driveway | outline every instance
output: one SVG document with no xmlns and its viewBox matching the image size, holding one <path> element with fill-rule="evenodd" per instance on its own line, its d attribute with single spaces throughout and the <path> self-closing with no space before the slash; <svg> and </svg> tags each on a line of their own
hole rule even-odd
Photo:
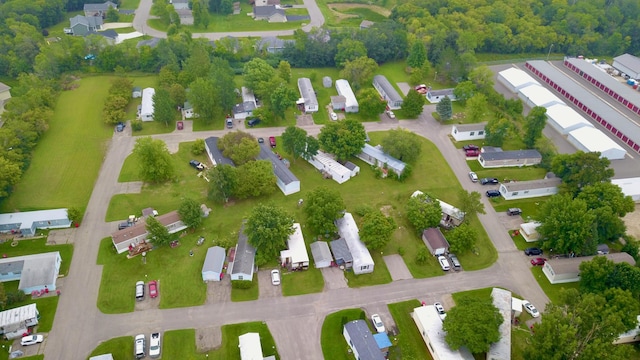
<svg viewBox="0 0 640 360">
<path fill-rule="evenodd" d="M 344 271 L 339 269 L 338 267 L 329 267 L 323 268 L 321 270 L 325 284 L 324 287 L 325 290 L 348 288 L 348 284 L 344 275 Z"/>
<path fill-rule="evenodd" d="M 388 269 L 391 275 L 393 281 L 404 280 L 413 278 L 408 268 L 405 263 L 403 257 L 397 254 L 385 256 L 383 258 Z"/>
<path fill-rule="evenodd" d="M 257 273 L 258 277 L 259 287 L 259 295 L 260 299 L 265 298 L 278 297 L 282 297 L 281 286 L 279 285 L 272 285 L 271 281 L 271 277 L 270 275 L 271 269 L 267 270 L 261 270 Z M 281 271 L 281 278 L 287 275 Z"/>
</svg>

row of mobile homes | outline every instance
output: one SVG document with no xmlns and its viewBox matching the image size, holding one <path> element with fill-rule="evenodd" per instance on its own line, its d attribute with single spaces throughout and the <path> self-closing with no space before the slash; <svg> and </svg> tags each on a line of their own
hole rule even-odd
<svg viewBox="0 0 640 360">
<path fill-rule="evenodd" d="M 458 350 L 452 350 L 445 341 L 445 337 L 446 333 L 443 329 L 443 324 L 438 312 L 433 305 L 428 305 L 415 308 L 411 315 L 428 350 L 434 360 L 474 360 L 473 356 L 466 347 L 462 347 Z"/>
<path fill-rule="evenodd" d="M 323 268 L 330 267 L 333 261 L 333 257 L 329 248 L 328 242 L 321 241 L 317 241 L 310 244 L 311 253 L 314 260 L 314 264 L 316 268 Z"/>
<path fill-rule="evenodd" d="M 298 78 L 298 87 L 301 97 L 297 104 L 303 105 L 305 113 L 317 112 L 319 108 L 317 99 L 316 94 L 309 78 Z"/>
<path fill-rule="evenodd" d="M 268 144 L 262 143 L 264 144 L 260 144 L 260 152 L 258 156 L 258 160 L 268 160 L 272 163 L 277 185 L 284 195 L 289 195 L 300 191 L 300 182 L 294 174 L 289 169 L 282 160 L 279 159 L 272 151 Z"/>
<path fill-rule="evenodd" d="M 141 244 L 146 243 L 148 234 L 145 222 L 141 221 L 132 226 L 112 233 L 112 242 L 118 254 L 126 252 Z M 161 224 L 165 226 L 170 234 L 176 233 L 187 228 L 187 225 L 181 220 L 177 211 L 173 211 L 166 214 L 157 216 L 156 218 Z"/>
<path fill-rule="evenodd" d="M 155 94 L 155 88 L 144 88 L 142 94 L 142 99 L 139 114 L 139 118 L 143 121 L 154 121 L 154 102 L 153 98 Z"/>
<path fill-rule="evenodd" d="M 383 151 L 382 147 L 379 145 L 375 147 L 365 143 L 361 153 L 356 156 L 366 163 L 380 168 L 384 171 L 391 170 L 397 174 L 401 175 L 405 168 L 407 164 L 399 160 L 392 157 Z"/>
<path fill-rule="evenodd" d="M 219 246 L 215 246 L 209 248 L 206 255 L 201 272 L 202 276 L 203 282 L 215 281 L 217 282 L 222 280 L 223 274 L 224 264 L 226 260 L 226 254 L 225 249 Z"/>
<path fill-rule="evenodd" d="M 346 243 L 350 253 L 353 258 L 353 270 L 355 275 L 370 273 L 374 271 L 374 262 L 365 244 L 360 240 L 358 227 L 351 213 L 346 212 L 342 218 L 335 221 L 340 237 L 344 239 Z"/>
<path fill-rule="evenodd" d="M 310 158 L 306 160 L 324 175 L 329 177 L 340 184 L 344 183 L 352 177 L 352 171 L 346 167 L 338 162 L 330 155 L 319 150 L 318 153 Z"/>
<path fill-rule="evenodd" d="M 485 138 L 485 129 L 487 122 L 482 123 L 468 124 L 457 124 L 452 126 L 451 136 L 457 141 L 481 140 Z"/>
<path fill-rule="evenodd" d="M 518 93 L 520 89 L 524 88 L 531 85 L 540 85 L 540 83 L 531 76 L 524 71 L 513 67 L 499 72 L 497 77 L 498 81 L 509 89 L 513 93 Z"/>
<path fill-rule="evenodd" d="M 373 85 L 380 95 L 383 100 L 387 102 L 387 108 L 391 110 L 396 110 L 401 108 L 403 101 L 403 99 L 393 86 L 384 75 L 376 75 L 373 79 Z"/>
<path fill-rule="evenodd" d="M 505 200 L 513 200 L 538 197 L 546 196 L 550 196 L 558 193 L 561 182 L 561 178 L 553 178 L 541 179 L 537 180 L 512 182 L 506 183 L 501 183 L 499 189 L 500 193 Z"/>
<path fill-rule="evenodd" d="M 72 222 L 68 217 L 68 209 L 53 209 L 51 210 L 46 210 L 23 212 L 8 213 L 0 214 L 0 233 L 7 233 L 20 234 L 24 236 L 34 236 L 37 229 L 49 229 L 66 228 L 70 227 Z"/>
<path fill-rule="evenodd" d="M 344 96 L 345 100 L 345 104 L 344 111 L 348 113 L 357 113 L 359 110 L 359 105 L 356 98 L 354 93 L 350 86 L 348 81 L 344 79 L 339 79 L 335 81 L 335 86 L 337 91 L 339 95 Z"/>
<path fill-rule="evenodd" d="M 289 237 L 287 241 L 287 250 L 280 251 L 280 258 L 281 266 L 286 268 L 289 270 L 306 270 L 309 266 L 309 258 L 301 228 L 299 223 L 293 223 L 294 232 Z"/>
</svg>

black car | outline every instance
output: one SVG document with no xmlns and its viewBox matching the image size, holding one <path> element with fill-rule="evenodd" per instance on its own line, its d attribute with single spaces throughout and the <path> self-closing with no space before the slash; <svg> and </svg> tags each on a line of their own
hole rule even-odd
<svg viewBox="0 0 640 360">
<path fill-rule="evenodd" d="M 264 138 L 260 137 L 257 139 L 259 141 L 257 142 L 261 144 L 264 143 Z"/>
<path fill-rule="evenodd" d="M 507 214 L 510 216 L 520 215 L 522 214 L 522 210 L 519 208 L 510 208 L 507 210 Z"/>
<path fill-rule="evenodd" d="M 250 127 L 252 127 L 259 124 L 262 121 L 258 118 L 252 118 L 247 121 L 247 125 Z"/>
<path fill-rule="evenodd" d="M 499 197 L 501 195 L 499 191 L 497 190 L 489 190 L 487 191 L 486 192 L 486 196 L 490 198 L 497 197 Z"/>
<path fill-rule="evenodd" d="M 542 250 L 538 248 L 528 248 L 524 250 L 525 255 L 530 256 L 538 256 L 543 254 L 543 250 Z"/>
<path fill-rule="evenodd" d="M 499 184 L 499 180 L 496 178 L 482 178 L 480 181 L 482 185 L 488 185 Z"/>
<path fill-rule="evenodd" d="M 200 171 L 204 170 L 205 168 L 205 166 L 203 164 L 196 160 L 190 160 L 189 164 L 196 169 Z"/>
<path fill-rule="evenodd" d="M 467 151 L 468 150 L 479 150 L 479 147 L 475 145 L 471 144 L 463 146 L 463 150 Z"/>
</svg>

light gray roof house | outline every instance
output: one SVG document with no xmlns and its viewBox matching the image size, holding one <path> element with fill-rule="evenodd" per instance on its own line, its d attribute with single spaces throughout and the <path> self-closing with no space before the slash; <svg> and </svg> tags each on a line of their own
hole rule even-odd
<svg viewBox="0 0 640 360">
<path fill-rule="evenodd" d="M 72 29 L 73 35 L 80 36 L 84 36 L 88 34 L 93 31 L 99 30 L 103 24 L 103 20 L 102 17 L 96 16 L 92 16 L 88 17 L 80 15 L 70 18 L 70 28 Z"/>
<path fill-rule="evenodd" d="M 22 290 L 26 293 L 30 293 L 35 290 L 42 290 L 47 288 L 51 291 L 56 290 L 56 279 L 58 278 L 60 267 L 62 260 L 58 251 L 45 253 L 5 258 L 0 259 L 0 281 L 2 282 L 19 280 L 18 289 Z"/>
<path fill-rule="evenodd" d="M 281 191 L 286 195 L 289 195 L 300 191 L 300 182 L 296 177 L 280 159 L 273 153 L 268 144 L 264 143 L 260 145 L 260 152 L 257 159 L 271 161 L 276 178 L 276 182 Z"/>
<path fill-rule="evenodd" d="M 352 267 L 353 262 L 353 258 L 351 253 L 344 238 L 339 238 L 341 239 L 334 240 L 330 242 L 330 246 L 337 265 L 341 266 L 345 266 L 347 269 Z"/>
<path fill-rule="evenodd" d="M 53 209 L 49 210 L 44 210 L 9 213 L 0 214 L 0 232 L 15 232 L 17 231 L 26 236 L 30 236 L 34 235 L 37 229 L 67 228 L 71 226 L 71 222 L 68 218 L 68 213 L 67 209 Z"/>
<path fill-rule="evenodd" d="M 375 147 L 365 143 L 361 153 L 356 156 L 368 164 L 383 168 L 385 163 L 389 169 L 391 169 L 399 175 L 403 172 L 406 165 L 405 163 L 399 160 L 392 157 L 383 151 L 379 146 Z"/>
<path fill-rule="evenodd" d="M 300 94 L 304 101 L 305 112 L 314 112 L 318 111 L 318 101 L 313 87 L 309 78 L 298 78 L 298 87 Z"/>
<path fill-rule="evenodd" d="M 383 98 L 387 102 L 390 109 L 395 110 L 400 108 L 403 102 L 403 98 L 402 97 L 384 75 L 376 75 L 373 79 L 373 85 L 379 93 Z"/>
<path fill-rule="evenodd" d="M 504 151 L 490 151 L 492 152 L 483 151 L 478 157 L 478 161 L 484 168 L 518 166 L 527 166 L 536 165 L 541 162 L 542 158 L 541 154 L 536 149 L 528 149 L 526 150 Z"/>
<path fill-rule="evenodd" d="M 356 356 L 356 359 L 367 360 L 384 360 L 385 358 L 383 355 L 371 333 L 367 324 L 364 320 L 356 320 L 347 322 L 344 326 L 343 334 L 348 344 L 351 348 Z"/>
<path fill-rule="evenodd" d="M 224 156 L 218 148 L 218 144 L 219 138 L 217 137 L 210 137 L 205 140 L 205 145 L 208 156 L 214 166 L 221 165 L 226 165 L 235 166 L 234 162 L 230 159 Z"/>
<path fill-rule="evenodd" d="M 287 43 L 295 43 L 295 40 L 289 39 L 286 40 L 275 37 L 263 37 L 257 41 L 257 45 L 259 49 L 265 50 L 270 53 L 276 53 L 282 51 L 285 47 Z"/>
<path fill-rule="evenodd" d="M 203 281 L 220 281 L 224 265 L 226 258 L 226 254 L 225 249 L 219 246 L 215 246 L 208 249 L 202 269 L 202 275 Z"/>
<path fill-rule="evenodd" d="M 327 242 L 321 241 L 317 241 L 310 244 L 310 247 L 314 261 L 315 267 L 318 268 L 323 268 L 331 266 L 333 259 L 329 246 Z"/>
<path fill-rule="evenodd" d="M 244 226 L 243 224 L 238 235 L 238 242 L 236 246 L 234 257 L 230 272 L 231 280 L 245 280 L 252 281 L 254 270 L 255 252 L 255 248 L 249 243 L 248 238 L 244 232 Z"/>
<path fill-rule="evenodd" d="M 498 288 L 493 288 L 491 293 L 493 305 L 496 307 L 503 318 L 503 322 L 499 325 L 500 339 L 496 342 L 490 345 L 490 348 L 487 354 L 486 360 L 507 360 L 511 359 L 511 331 L 512 295 L 510 291 Z"/>
</svg>

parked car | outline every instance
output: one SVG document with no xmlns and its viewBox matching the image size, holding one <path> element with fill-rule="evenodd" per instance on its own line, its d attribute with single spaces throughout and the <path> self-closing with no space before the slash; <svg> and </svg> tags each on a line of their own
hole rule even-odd
<svg viewBox="0 0 640 360">
<path fill-rule="evenodd" d="M 525 255 L 530 256 L 538 256 L 543 254 L 543 250 L 542 250 L 538 248 L 532 247 L 524 250 Z"/>
<path fill-rule="evenodd" d="M 444 321 L 444 320 L 446 317 L 446 313 L 441 303 L 437 302 L 435 304 L 434 302 L 434 307 L 435 307 L 439 315 L 440 319 Z"/>
<path fill-rule="evenodd" d="M 480 155 L 480 151 L 478 150 L 466 150 L 465 152 L 465 156 L 468 157 L 478 157 Z"/>
<path fill-rule="evenodd" d="M 264 138 L 260 137 L 257 139 L 259 141 L 257 142 L 261 144 L 264 143 Z"/>
<path fill-rule="evenodd" d="M 272 285 L 280 285 L 281 281 L 280 278 L 280 274 L 279 270 L 275 269 L 271 271 L 271 279 Z"/>
<path fill-rule="evenodd" d="M 473 172 L 469 172 L 469 177 L 473 183 L 478 182 L 478 177 L 476 173 L 472 171 Z"/>
<path fill-rule="evenodd" d="M 158 295 L 158 290 L 157 281 L 155 280 L 153 280 L 149 282 L 149 294 L 150 298 L 156 298 Z"/>
<path fill-rule="evenodd" d="M 389 118 L 393 119 L 397 118 L 396 117 L 393 111 L 389 110 L 387 110 L 386 113 L 387 114 Z"/>
<path fill-rule="evenodd" d="M 479 147 L 475 145 L 471 144 L 463 146 L 463 150 L 467 151 L 468 150 L 479 150 Z"/>
<path fill-rule="evenodd" d="M 183 121 L 178 121 L 177 124 L 177 130 L 183 130 L 184 126 L 184 125 Z"/>
<path fill-rule="evenodd" d="M 531 264 L 534 266 L 543 266 L 545 263 L 547 259 L 539 257 L 531 260 Z"/>
<path fill-rule="evenodd" d="M 258 118 L 250 118 L 252 119 L 248 119 L 247 124 L 250 127 L 252 127 L 257 125 L 262 121 Z"/>
<path fill-rule="evenodd" d="M 269 138 L 269 142 L 271 147 L 274 148 L 276 147 L 276 138 L 274 136 L 270 136 Z"/>
<path fill-rule="evenodd" d="M 484 185 L 490 185 L 499 184 L 499 180 L 496 178 L 482 178 L 480 181 L 481 184 Z"/>
<path fill-rule="evenodd" d="M 519 208 L 510 208 L 507 210 L 507 214 L 510 216 L 522 215 L 522 210 Z"/>
<path fill-rule="evenodd" d="M 132 226 L 133 225 L 129 222 L 120 222 L 118 226 L 118 230 L 122 230 Z"/>
<path fill-rule="evenodd" d="M 461 265 L 456 255 L 451 253 L 450 252 L 449 257 L 450 261 L 452 266 L 456 271 L 461 269 Z"/>
<path fill-rule="evenodd" d="M 116 126 L 116 131 L 119 132 L 123 132 L 125 128 L 126 125 L 122 122 L 118 122 Z"/>
<path fill-rule="evenodd" d="M 145 349 L 145 336 L 144 334 L 140 334 L 135 336 L 134 345 L 134 354 L 136 359 L 140 359 L 145 357 L 146 356 Z"/>
<path fill-rule="evenodd" d="M 540 314 L 536 308 L 528 301 L 527 300 L 523 300 L 522 304 L 526 312 L 530 314 L 532 317 L 536 318 L 540 316 Z"/>
<path fill-rule="evenodd" d="M 386 330 L 384 324 L 381 319 L 381 317 L 377 314 L 373 314 L 371 318 L 373 325 L 375 329 L 378 333 L 382 333 L 386 332 Z"/>
<path fill-rule="evenodd" d="M 161 352 L 160 333 L 156 332 L 151 334 L 150 338 L 149 351 L 149 355 L 151 358 L 155 358 L 159 357 Z"/>
<path fill-rule="evenodd" d="M 203 164 L 196 160 L 190 160 L 189 164 L 193 167 L 199 171 L 203 171 L 205 168 L 204 164 Z"/>
<path fill-rule="evenodd" d="M 24 346 L 28 346 L 40 343 L 42 343 L 44 339 L 43 335 L 27 335 L 29 336 L 22 337 L 21 340 L 21 345 Z"/>
<path fill-rule="evenodd" d="M 490 198 L 495 197 L 499 197 L 501 195 L 499 191 L 497 190 L 489 190 L 487 191 L 486 192 L 486 196 Z"/>
<path fill-rule="evenodd" d="M 338 117 L 336 113 L 335 112 L 331 112 L 330 115 L 331 120 L 335 121 L 338 120 Z"/>
<path fill-rule="evenodd" d="M 448 259 L 444 256 L 440 255 L 442 256 L 438 256 L 438 261 L 443 271 L 449 271 L 450 269 L 450 265 Z"/>
<path fill-rule="evenodd" d="M 144 287 L 145 289 L 144 283 L 143 281 L 139 281 L 137 282 L 136 283 L 136 288 L 135 295 L 136 301 L 140 301 L 144 300 L 145 294 L 145 292 Z"/>
<path fill-rule="evenodd" d="M 229 117 L 226 117 L 225 121 L 226 125 L 226 127 L 230 129 L 233 128 L 233 118 Z"/>
</svg>

